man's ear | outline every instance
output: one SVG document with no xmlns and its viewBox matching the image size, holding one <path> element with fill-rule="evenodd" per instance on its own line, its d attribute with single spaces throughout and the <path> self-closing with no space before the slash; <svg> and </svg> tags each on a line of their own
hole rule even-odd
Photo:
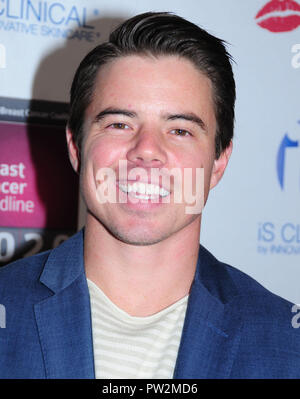
<svg viewBox="0 0 300 399">
<path fill-rule="evenodd" d="M 68 127 L 66 129 L 66 137 L 68 149 L 69 158 L 75 172 L 79 173 L 80 158 L 78 146 L 76 144 L 74 140 L 74 137 L 72 133 Z"/>
<path fill-rule="evenodd" d="M 223 150 L 218 159 L 215 159 L 214 162 L 211 178 L 210 185 L 210 189 L 214 188 L 218 183 L 221 179 L 224 173 L 231 155 L 232 151 L 233 145 L 232 141 L 230 141 L 230 144 Z"/>
</svg>

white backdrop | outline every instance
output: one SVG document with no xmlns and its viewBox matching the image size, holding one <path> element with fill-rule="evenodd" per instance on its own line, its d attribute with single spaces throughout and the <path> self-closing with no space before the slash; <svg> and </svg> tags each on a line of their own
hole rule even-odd
<svg viewBox="0 0 300 399">
<path fill-rule="evenodd" d="M 67 102 L 70 83 L 75 70 L 82 57 L 99 42 L 106 39 L 110 30 L 124 19 L 145 11 L 172 11 L 201 26 L 229 43 L 228 49 L 235 59 L 234 69 L 237 86 L 236 122 L 233 156 L 222 182 L 212 191 L 204 212 L 200 242 L 220 259 L 246 272 L 272 291 L 296 303 L 300 303 L 300 111 L 299 103 L 300 83 L 300 1 L 232 0 L 166 0 L 162 2 L 157 0 L 122 1 L 114 0 L 3 0 L 0 4 L 0 96 L 24 99 L 38 99 Z M 255 15 L 268 3 L 270 3 L 264 16 L 257 20 Z"/>
</svg>

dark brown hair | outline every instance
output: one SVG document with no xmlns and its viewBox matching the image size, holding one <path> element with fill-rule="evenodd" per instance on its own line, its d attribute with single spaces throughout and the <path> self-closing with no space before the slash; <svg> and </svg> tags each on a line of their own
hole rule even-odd
<svg viewBox="0 0 300 399">
<path fill-rule="evenodd" d="M 233 136 L 234 124 L 235 86 L 231 63 L 232 58 L 225 48 L 224 41 L 215 37 L 196 25 L 176 15 L 169 13 L 158 13 L 148 12 L 134 17 L 126 21 L 110 34 L 109 41 L 95 47 L 81 62 L 75 74 L 71 88 L 70 111 L 68 125 L 73 135 L 75 142 L 80 149 L 83 136 L 83 124 L 86 110 L 92 99 L 95 79 L 101 66 L 116 58 L 128 55 L 148 54 L 153 56 L 170 55 L 178 55 L 189 60 L 203 73 L 211 80 L 213 88 L 213 95 L 217 128 L 215 141 L 216 159 L 230 143 Z"/>
</svg>

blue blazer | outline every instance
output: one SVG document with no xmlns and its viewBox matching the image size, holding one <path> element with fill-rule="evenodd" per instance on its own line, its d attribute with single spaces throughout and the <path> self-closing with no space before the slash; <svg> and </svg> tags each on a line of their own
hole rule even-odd
<svg viewBox="0 0 300 399">
<path fill-rule="evenodd" d="M 291 311 L 292 304 L 268 291 L 250 277 L 238 270 L 219 262 L 204 248 L 200 247 L 196 274 L 192 285 L 174 374 L 175 378 L 300 378 L 300 329 L 293 328 L 291 321 L 294 315 Z M 32 257 L 17 261 L 0 269 L 0 304 L 4 305 L 6 310 L 6 328 L 0 328 L 0 378 L 59 378 L 76 379 L 95 378 L 89 293 L 83 264 L 83 230 L 55 249 Z"/>
</svg>

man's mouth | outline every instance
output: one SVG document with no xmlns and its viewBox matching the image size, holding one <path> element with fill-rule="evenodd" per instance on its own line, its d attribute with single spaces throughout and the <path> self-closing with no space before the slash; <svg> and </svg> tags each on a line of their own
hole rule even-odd
<svg viewBox="0 0 300 399">
<path fill-rule="evenodd" d="M 300 5 L 296 1 L 292 0 L 271 0 L 258 12 L 255 18 L 258 25 L 263 28 L 275 33 L 284 32 L 290 31 L 297 28 L 300 24 Z"/>
<path fill-rule="evenodd" d="M 162 199 L 170 194 L 170 192 L 164 188 L 159 186 L 159 185 L 149 183 L 139 182 L 130 183 L 128 182 L 124 183 L 118 182 L 118 185 L 121 191 L 133 197 L 140 199 L 149 200 L 161 197 Z"/>
</svg>

